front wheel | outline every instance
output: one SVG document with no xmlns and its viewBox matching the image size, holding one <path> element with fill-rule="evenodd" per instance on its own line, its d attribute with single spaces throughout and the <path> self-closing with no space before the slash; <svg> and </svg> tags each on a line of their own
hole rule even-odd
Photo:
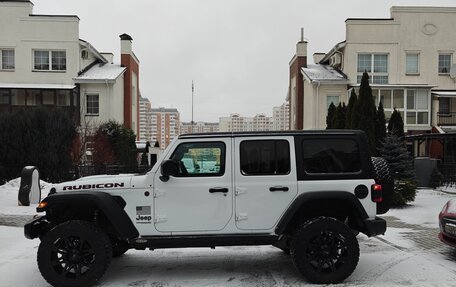
<svg viewBox="0 0 456 287">
<path fill-rule="evenodd" d="M 37 258 L 39 270 L 48 283 L 54 286 L 90 286 L 96 284 L 103 275 L 110 263 L 112 255 L 112 247 L 109 238 L 105 233 L 88 222 L 76 220 L 72 220 L 58 225 L 42 237 L 38 250 L 38 254 Z"/>
<path fill-rule="evenodd" d="M 359 258 L 359 246 L 356 237 L 348 226 L 342 222 L 334 218 L 326 217 L 318 217 L 307 222 L 298 227 L 294 238 L 291 245 L 291 256 L 294 263 L 297 268 L 307 279 L 313 283 L 322 284 L 334 284 L 339 283 L 351 275 L 357 265 Z"/>
</svg>

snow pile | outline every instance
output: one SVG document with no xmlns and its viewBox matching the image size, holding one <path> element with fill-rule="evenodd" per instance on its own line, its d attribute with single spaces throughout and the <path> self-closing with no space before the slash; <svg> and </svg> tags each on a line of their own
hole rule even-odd
<svg viewBox="0 0 456 287">
<path fill-rule="evenodd" d="M 440 188 L 443 192 L 452 193 L 456 194 L 456 185 L 446 185 L 448 186 L 443 186 Z"/>
<path fill-rule="evenodd" d="M 21 179 L 19 177 L 8 182 L 0 187 L 0 215 L 32 215 L 36 214 L 36 204 L 32 204 L 29 206 L 18 206 L 18 194 L 20 186 Z M 41 194 L 42 199 L 47 196 L 52 185 L 44 181 L 40 180 Z"/>
</svg>

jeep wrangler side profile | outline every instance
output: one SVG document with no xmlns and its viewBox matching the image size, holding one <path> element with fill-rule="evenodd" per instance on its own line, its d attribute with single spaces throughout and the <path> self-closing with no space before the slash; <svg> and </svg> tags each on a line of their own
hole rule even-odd
<svg viewBox="0 0 456 287">
<path fill-rule="evenodd" d="M 338 283 L 347 278 L 355 269 L 359 260 L 358 231 L 372 237 L 386 232 L 386 222 L 375 215 L 388 212 L 392 190 L 392 181 L 384 160 L 370 157 L 365 133 L 359 131 L 339 130 L 335 131 L 311 131 L 193 134 L 181 135 L 171 143 L 150 171 L 142 175 L 112 175 L 92 176 L 55 185 L 48 196 L 38 205 L 37 211 L 46 213 L 25 225 L 25 236 L 31 239 L 40 237 L 37 259 L 40 272 L 50 284 L 61 286 L 87 286 L 97 283 L 108 267 L 112 257 L 118 257 L 130 249 L 149 249 L 185 247 L 208 247 L 246 245 L 273 245 L 290 254 L 296 267 L 308 281 L 315 283 Z"/>
</svg>

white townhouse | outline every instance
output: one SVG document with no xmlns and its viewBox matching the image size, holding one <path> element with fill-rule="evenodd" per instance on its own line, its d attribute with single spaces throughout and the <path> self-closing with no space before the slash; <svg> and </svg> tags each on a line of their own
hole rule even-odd
<svg viewBox="0 0 456 287">
<path fill-rule="evenodd" d="M 308 64 L 307 51 L 307 42 L 302 39 L 297 45 L 297 51 L 290 63 L 290 82 L 288 96 L 290 104 L 290 129 L 325 129 L 327 110 L 330 103 L 347 102 L 352 88 L 358 91 L 362 72 L 367 71 L 370 76 L 371 85 L 376 104 L 382 101 L 387 119 L 395 108 L 400 112 L 404 120 L 406 130 L 409 134 L 424 133 L 432 131 L 442 133 L 456 131 L 456 68 L 455 64 L 456 36 L 454 29 L 456 25 L 456 7 L 391 7 L 389 18 L 374 19 L 368 18 L 350 18 L 345 21 L 346 29 L 345 40 L 336 44 L 328 53 L 317 53 L 313 55 L 314 64 Z"/>
<path fill-rule="evenodd" d="M 131 48 L 131 37 L 125 34 L 120 36 L 122 65 L 113 63 L 113 53 L 100 53 L 90 43 L 79 38 L 79 18 L 74 15 L 41 15 L 33 14 L 33 3 L 26 0 L 0 1 L 0 66 L 0 112 L 13 112 L 20 109 L 31 109 L 39 107 L 49 109 L 60 108 L 69 114 L 78 125 L 93 125 L 110 120 L 115 120 L 131 128 L 138 135 L 138 100 L 139 88 L 138 71 L 139 63 Z"/>
</svg>

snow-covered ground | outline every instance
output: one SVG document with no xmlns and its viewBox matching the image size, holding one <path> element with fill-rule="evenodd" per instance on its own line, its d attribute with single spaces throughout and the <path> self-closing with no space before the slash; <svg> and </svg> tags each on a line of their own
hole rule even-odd
<svg viewBox="0 0 456 287">
<path fill-rule="evenodd" d="M 36 214 L 36 208 L 37 204 L 32 204 L 29 206 L 18 206 L 18 193 L 20 186 L 20 178 L 16 178 L 8 182 L 0 187 L 0 215 L 32 215 Z M 41 198 L 46 197 L 52 185 L 44 181 L 40 181 L 41 191 Z"/>
<path fill-rule="evenodd" d="M 268 246 L 255 246 L 253 247 L 231 247 L 211 249 L 205 248 L 175 249 L 148 251 L 129 250 L 123 257 L 113 260 L 110 267 L 100 283 L 100 286 L 273 286 L 309 286 L 305 279 L 296 271 L 289 257 L 276 248 Z M 358 235 L 361 251 L 360 261 L 356 270 L 344 283 L 334 286 L 455 286 L 456 278 L 456 252 L 442 244 L 441 248 L 426 250 L 421 249 L 405 235 L 415 231 L 402 228 L 388 228 L 386 235 L 378 238 L 368 238 L 363 235 Z M 39 240 L 28 240 L 24 238 L 22 228 L 18 227 L 0 226 L 0 286 L 47 286 L 36 265 L 36 254 Z M 420 190 L 414 203 L 406 208 L 390 210 L 385 216 L 394 217 L 405 223 L 435 230 L 438 226 L 437 215 L 446 201 L 456 195 L 430 190 Z M 10 213 L 30 215 L 34 213 L 34 207 L 17 207 L 17 193 L 18 187 L 17 183 L 9 183 L 10 187 L 0 186 L 0 216 Z"/>
</svg>

